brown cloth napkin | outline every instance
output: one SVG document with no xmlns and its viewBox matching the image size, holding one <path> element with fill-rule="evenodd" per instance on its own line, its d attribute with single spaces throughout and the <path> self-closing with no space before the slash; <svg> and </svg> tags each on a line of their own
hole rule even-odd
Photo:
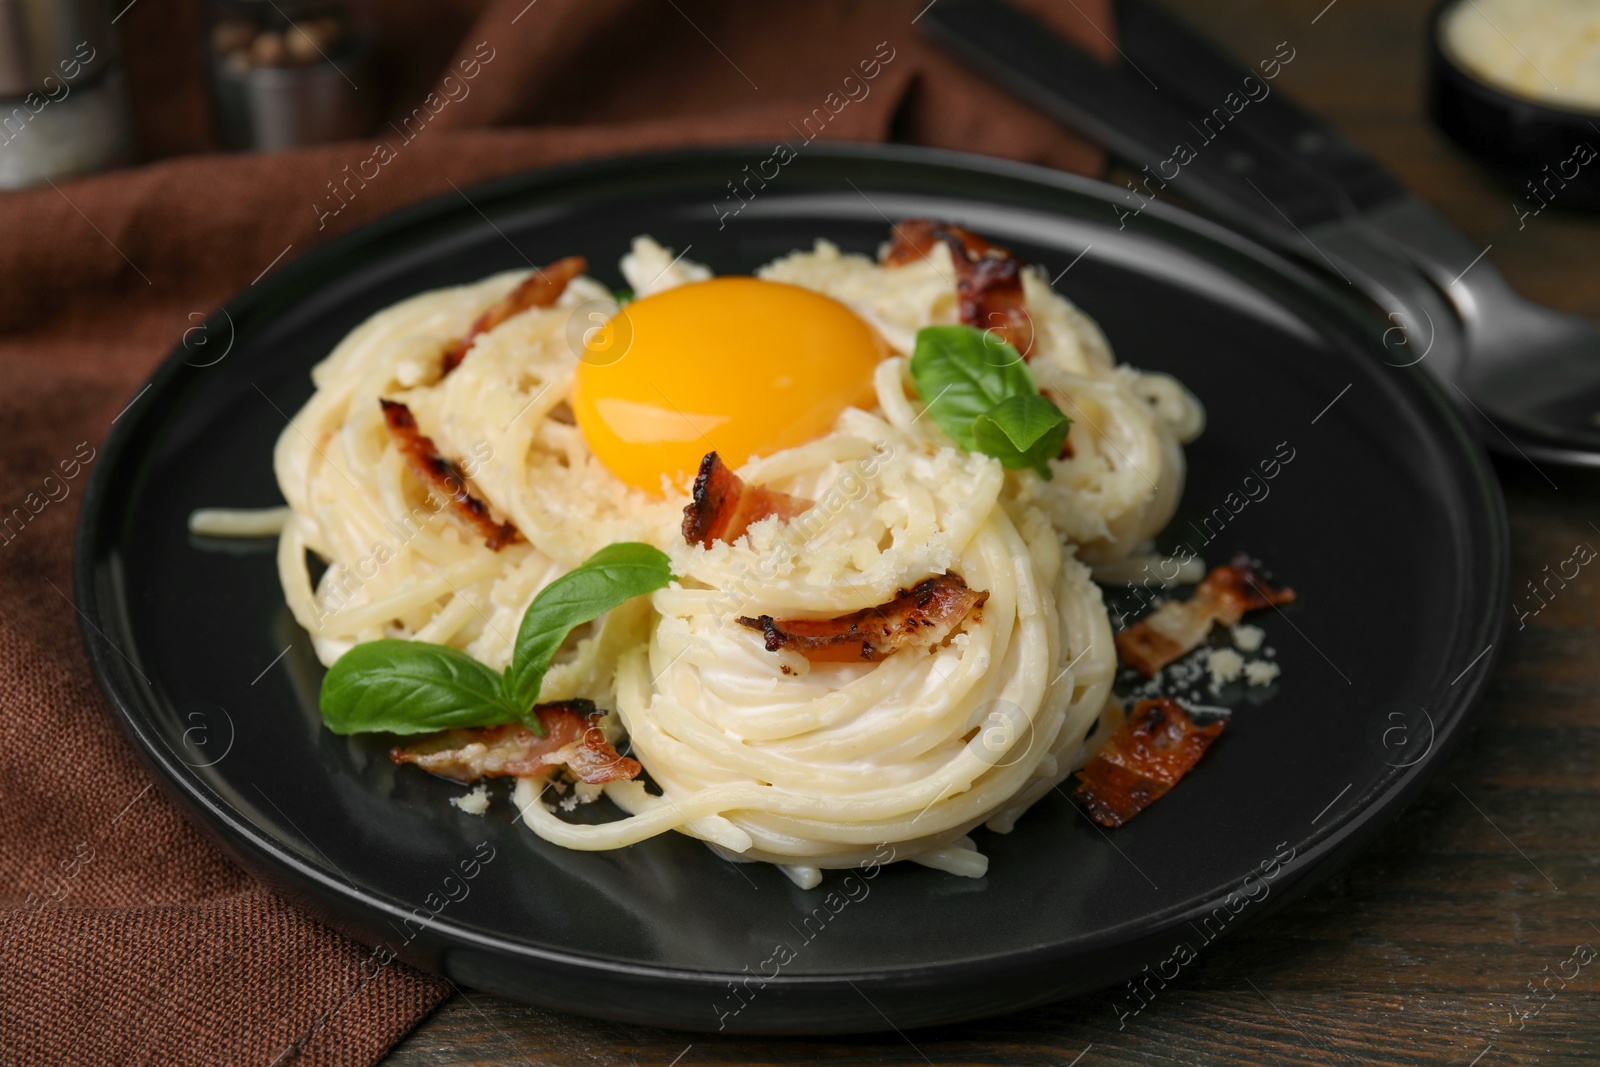
<svg viewBox="0 0 1600 1067">
<path fill-rule="evenodd" d="M 833 0 L 753 4 L 727 0 L 450 0 L 383 6 L 378 22 L 379 52 L 436 57 L 437 114 L 407 143 L 383 125 L 374 139 L 265 157 L 204 154 L 213 144 L 199 67 L 185 67 L 202 24 L 195 0 L 140 0 L 120 21 L 136 127 L 150 157 L 179 156 L 116 173 L 0 196 L 0 907 L 0 1064 L 372 1064 L 449 993 L 449 983 L 395 964 L 370 975 L 370 951 L 293 910 L 218 853 L 145 776 L 93 683 L 80 642 L 69 567 L 79 496 L 101 441 L 144 379 L 202 315 L 267 271 L 329 237 L 408 203 L 519 170 L 586 157 L 716 141 L 784 139 L 867 58 L 883 60 L 879 76 L 827 124 L 821 136 L 862 141 L 898 140 L 977 151 L 1092 173 L 1100 153 L 965 72 L 922 42 L 913 21 L 928 0 Z M 1026 5 L 1093 50 L 1111 50 L 1106 0 L 1034 0 Z M 328 183 L 373 153 L 377 138 L 397 143 L 396 157 L 335 216 L 325 216 Z"/>
</svg>

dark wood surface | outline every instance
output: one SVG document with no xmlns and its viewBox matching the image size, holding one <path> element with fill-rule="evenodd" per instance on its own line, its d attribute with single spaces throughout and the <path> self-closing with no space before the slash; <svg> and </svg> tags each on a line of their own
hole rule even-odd
<svg viewBox="0 0 1600 1067">
<path fill-rule="evenodd" d="M 392 1067 L 451 1065 L 955 1064 L 1204 1065 L 1592 1065 L 1600 1062 L 1600 958 L 1573 973 L 1575 947 L 1600 942 L 1600 568 L 1587 568 L 1522 630 L 1512 616 L 1491 690 L 1473 729 L 1425 793 L 1344 873 L 1280 912 L 1212 950 L 1121 1030 L 1112 995 L 1094 996 L 976 1024 L 849 1040 L 736 1040 L 596 1022 L 513 1004 L 469 989 L 456 994 L 391 1054 Z M 1297 52 L 1277 85 L 1338 124 L 1489 251 L 1488 258 L 1524 293 L 1554 307 L 1600 317 L 1600 216 L 1562 212 L 1559 203 L 1519 230 L 1512 192 L 1465 161 L 1422 117 L 1424 22 L 1432 0 L 1338 0 L 1311 24 L 1327 0 L 1184 0 L 1182 13 L 1241 59 L 1253 63 L 1287 39 Z M 1600 476 L 1547 467 L 1542 474 L 1519 462 L 1500 466 L 1512 518 L 1514 594 L 1585 542 L 1600 549 Z"/>
</svg>

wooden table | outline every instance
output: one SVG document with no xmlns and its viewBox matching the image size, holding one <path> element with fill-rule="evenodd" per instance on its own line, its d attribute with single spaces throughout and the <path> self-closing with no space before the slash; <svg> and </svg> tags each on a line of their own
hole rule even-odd
<svg viewBox="0 0 1600 1067">
<path fill-rule="evenodd" d="M 1476 726 L 1422 797 L 1346 871 L 1282 912 L 1219 945 L 1121 1031 L 1111 996 L 1094 996 L 981 1023 L 851 1040 L 737 1040 L 596 1022 L 512 1004 L 471 990 L 455 996 L 392 1053 L 392 1067 L 455 1064 L 595 1065 L 816 1064 L 1308 1065 L 1590 1065 L 1600 1062 L 1600 957 L 1562 986 L 1577 945 L 1600 946 L 1600 642 L 1600 570 L 1587 570 L 1522 629 L 1511 618 L 1497 671 Z M 1424 24 L 1431 0 L 1310 0 L 1184 0 L 1182 13 L 1241 59 L 1251 63 L 1287 40 L 1297 53 L 1276 86 L 1332 119 L 1473 238 L 1519 290 L 1551 306 L 1600 318 L 1600 216 L 1562 213 L 1559 203 L 1519 230 L 1512 192 L 1467 162 L 1422 116 Z M 1600 547 L 1600 475 L 1550 468 L 1539 473 L 1520 461 L 1499 465 L 1512 516 L 1514 591 L 1568 557 L 1580 541 Z"/>
</svg>

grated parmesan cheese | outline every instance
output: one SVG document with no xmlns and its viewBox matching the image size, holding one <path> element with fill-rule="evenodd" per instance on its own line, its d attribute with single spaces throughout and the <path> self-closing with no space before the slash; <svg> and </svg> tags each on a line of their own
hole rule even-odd
<svg viewBox="0 0 1600 1067">
<path fill-rule="evenodd" d="M 1266 632 L 1261 628 L 1245 624 L 1240 624 L 1233 627 L 1231 631 L 1232 641 L 1236 648 L 1247 653 L 1254 653 L 1261 648 Z"/>
<path fill-rule="evenodd" d="M 561 811 L 571 813 L 581 804 L 590 804 L 603 794 L 603 786 L 598 784 L 579 782 L 573 783 L 573 792 L 558 803 Z"/>
<path fill-rule="evenodd" d="M 1600 7 L 1589 0 L 1470 0 L 1455 5 L 1442 20 L 1441 31 L 1447 49 L 1460 63 L 1496 87 L 1528 98 L 1586 111 L 1600 107 Z"/>
<path fill-rule="evenodd" d="M 486 786 L 480 784 L 474 790 L 461 796 L 450 798 L 450 803 L 462 812 L 473 815 L 483 815 L 489 806 L 490 801 Z"/>
<path fill-rule="evenodd" d="M 1244 665 L 1243 671 L 1248 683 L 1253 686 L 1265 686 L 1274 681 L 1281 674 L 1281 669 L 1278 664 L 1262 660 L 1254 660 Z"/>
<path fill-rule="evenodd" d="M 1211 679 L 1211 690 L 1214 694 L 1225 685 L 1239 678 L 1244 668 L 1244 659 L 1233 649 L 1222 648 L 1210 650 L 1206 665 Z"/>
</svg>

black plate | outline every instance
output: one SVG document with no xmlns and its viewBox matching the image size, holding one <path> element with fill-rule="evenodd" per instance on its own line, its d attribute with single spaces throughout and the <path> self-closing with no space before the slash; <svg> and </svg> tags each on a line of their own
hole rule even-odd
<svg viewBox="0 0 1600 1067">
<path fill-rule="evenodd" d="M 1120 191 L 1085 179 L 986 159 L 912 149 L 808 146 L 726 223 L 728 185 L 772 152 L 738 147 L 595 163 L 514 177 L 413 208 L 332 243 L 270 274 L 211 320 L 207 345 L 178 350 L 117 424 L 96 466 L 82 515 L 75 581 L 91 663 L 121 722 L 163 786 L 240 862 L 343 931 L 469 986 L 564 1010 L 650 1024 L 769 1033 L 832 1033 L 915 1026 L 998 1013 L 1122 981 L 1147 966 L 1171 977 L 1194 951 L 1272 910 L 1371 838 L 1448 750 L 1489 671 L 1503 614 L 1508 560 L 1503 500 L 1481 454 L 1425 372 L 1385 365 L 1383 314 L 1237 236 L 1160 204 L 1119 230 Z M 1009 837 L 979 832 L 991 874 L 976 881 L 902 864 L 801 892 L 772 867 L 730 865 L 675 834 L 611 853 L 567 853 L 514 825 L 503 782 L 486 817 L 465 816 L 445 802 L 461 789 L 389 763 L 377 739 L 341 739 L 320 728 L 315 697 L 322 669 L 283 605 L 269 543 L 197 544 L 184 524 L 195 507 L 278 504 L 269 452 L 287 417 L 312 393 L 308 369 L 367 315 L 414 293 L 580 252 L 603 281 L 621 285 L 614 264 L 634 234 L 649 233 L 723 272 L 742 272 L 823 235 L 852 250 L 874 250 L 894 217 L 950 217 L 1019 250 L 1102 325 L 1123 361 L 1178 374 L 1209 408 L 1209 430 L 1189 451 L 1190 481 L 1168 542 L 1188 540 L 1213 564 L 1242 549 L 1265 559 L 1302 600 L 1261 620 L 1284 672 L 1270 700 L 1242 703 L 1223 739 L 1174 794 L 1113 835 L 1100 832 L 1058 793 L 1036 806 Z M 1259 501 L 1237 505 L 1260 462 L 1294 451 Z"/>
</svg>

